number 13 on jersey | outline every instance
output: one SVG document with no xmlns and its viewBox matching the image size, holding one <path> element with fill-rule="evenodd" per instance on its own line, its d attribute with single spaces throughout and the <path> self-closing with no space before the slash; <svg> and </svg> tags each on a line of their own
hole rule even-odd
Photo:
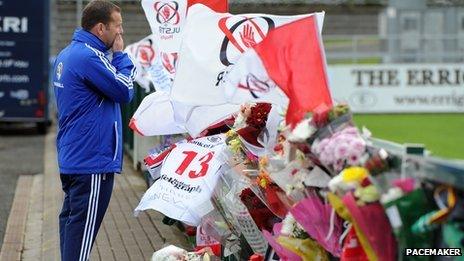
<svg viewBox="0 0 464 261">
<path fill-rule="evenodd" d="M 209 168 L 209 164 L 213 157 L 215 152 L 210 152 L 204 155 L 198 155 L 198 153 L 194 151 L 185 151 L 181 152 L 185 155 L 185 157 L 182 162 L 176 170 L 175 173 L 179 175 L 183 175 L 186 170 L 189 169 L 188 176 L 192 179 L 202 177 L 206 175 Z M 199 167 L 198 164 L 192 164 L 192 162 L 199 162 Z M 192 167 L 192 165 L 198 167 Z"/>
</svg>

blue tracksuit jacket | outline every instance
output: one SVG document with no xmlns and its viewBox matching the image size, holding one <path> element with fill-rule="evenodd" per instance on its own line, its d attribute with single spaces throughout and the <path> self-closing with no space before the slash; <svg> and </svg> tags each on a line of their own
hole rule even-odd
<svg viewBox="0 0 464 261">
<path fill-rule="evenodd" d="M 53 82 L 57 104 L 59 125 L 57 140 L 58 161 L 61 174 L 84 174 L 107 173 L 120 173 L 122 166 L 122 134 L 120 104 L 130 102 L 133 96 L 133 82 L 136 71 L 135 67 L 128 55 L 122 52 L 114 52 L 111 62 L 107 57 L 108 49 L 101 40 L 86 30 L 77 30 L 74 34 L 72 42 L 60 52 L 55 61 L 54 68 Z"/>
</svg>

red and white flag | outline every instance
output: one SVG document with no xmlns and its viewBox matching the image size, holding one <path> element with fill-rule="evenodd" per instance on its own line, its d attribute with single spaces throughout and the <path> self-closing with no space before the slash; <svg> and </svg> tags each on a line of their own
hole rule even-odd
<svg viewBox="0 0 464 261">
<path fill-rule="evenodd" d="M 185 23 L 188 10 L 189 7 L 195 4 L 201 4 L 209 7 L 217 12 L 228 12 L 228 0 L 142 0 L 141 3 L 152 32 L 158 44 L 161 51 L 165 53 L 177 53 L 180 47 L 183 35 L 183 28 Z"/>
<path fill-rule="evenodd" d="M 279 100 L 279 89 L 287 96 L 289 101 L 286 119 L 287 124 L 295 125 L 309 112 L 321 105 L 332 106 L 332 100 L 329 88 L 324 50 L 318 26 L 318 22 L 313 15 L 284 25 L 271 31 L 263 41 L 247 51 L 240 59 L 225 78 L 224 86 L 228 100 L 234 103 L 241 103 L 255 99 L 283 105 L 285 101 Z"/>
<path fill-rule="evenodd" d="M 189 8 L 188 15 L 183 31 L 183 38 L 176 70 L 176 75 L 171 92 L 171 100 L 188 105 L 215 105 L 227 103 L 224 94 L 224 89 L 219 86 L 222 78 L 226 73 L 228 67 L 234 64 L 244 51 L 262 41 L 270 31 L 283 25 L 307 17 L 316 16 L 321 27 L 323 21 L 324 13 L 320 13 L 292 16 L 281 16 L 262 14 L 246 14 L 234 15 L 227 13 L 218 13 L 203 5 L 196 4 Z"/>
</svg>

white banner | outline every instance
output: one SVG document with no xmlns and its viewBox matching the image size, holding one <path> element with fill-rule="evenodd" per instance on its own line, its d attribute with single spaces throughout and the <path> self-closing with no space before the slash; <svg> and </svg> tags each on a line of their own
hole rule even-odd
<svg viewBox="0 0 464 261">
<path fill-rule="evenodd" d="M 386 64 L 384 65 L 333 65 L 328 68 L 331 89 L 334 100 L 348 103 L 354 112 L 363 113 L 378 113 L 427 112 L 464 112 L 464 71 L 461 64 Z"/>
<path fill-rule="evenodd" d="M 151 209 L 157 210 L 167 216 L 185 223 L 189 225 L 198 226 L 204 213 L 200 208 L 210 199 L 215 186 L 221 174 L 220 168 L 224 160 L 223 153 L 226 148 L 225 139 L 225 135 L 219 134 L 220 135 L 209 136 L 183 143 L 177 145 L 164 160 L 161 170 L 160 177 L 146 192 L 135 210 L 136 212 Z"/>
<path fill-rule="evenodd" d="M 186 133 L 186 129 L 176 123 L 174 117 L 174 111 L 167 92 L 157 91 L 146 96 L 138 107 L 131 119 L 129 124 L 130 128 L 144 136 L 164 135 Z"/>
<path fill-rule="evenodd" d="M 182 39 L 182 29 L 184 24 L 187 11 L 187 0 L 142 0 L 142 6 L 156 41 L 161 51 L 167 53 L 178 53 Z"/>
<path fill-rule="evenodd" d="M 177 102 L 192 105 L 215 105 L 227 103 L 224 94 L 224 89 L 219 84 L 226 71 L 227 67 L 235 63 L 242 53 L 247 49 L 262 41 L 271 29 L 311 15 L 317 15 L 320 32 L 323 24 L 324 13 L 318 13 L 294 16 L 281 16 L 262 14 L 246 14 L 234 15 L 227 13 L 217 13 L 203 5 L 196 4 L 189 8 L 188 18 L 184 28 L 182 46 L 179 54 L 180 58 L 177 68 L 177 74 L 172 87 L 171 98 Z"/>
<path fill-rule="evenodd" d="M 154 35 L 151 35 L 146 37 L 138 42 L 131 44 L 126 47 L 125 52 L 130 54 L 138 70 L 138 72 L 136 80 L 139 85 L 145 89 L 147 93 L 151 92 L 153 87 L 158 91 L 170 91 L 175 74 L 175 64 L 177 60 L 177 53 L 165 53 L 160 51 L 157 45 Z"/>
<path fill-rule="evenodd" d="M 135 131 L 144 136 L 149 136 L 175 134 L 187 132 L 193 137 L 197 137 L 201 132 L 210 126 L 222 121 L 230 116 L 230 115 L 239 111 L 240 105 L 227 104 L 215 106 L 187 106 L 177 103 L 171 101 L 168 92 L 158 91 L 145 97 L 132 117 L 129 126 Z"/>
</svg>

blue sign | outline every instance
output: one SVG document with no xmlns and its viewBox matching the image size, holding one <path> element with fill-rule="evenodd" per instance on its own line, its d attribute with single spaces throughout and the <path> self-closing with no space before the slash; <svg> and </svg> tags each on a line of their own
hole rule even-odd
<svg viewBox="0 0 464 261">
<path fill-rule="evenodd" d="M 49 46 L 49 7 L 48 0 L 23 0 L 19 1 L 5 0 L 0 0 L 0 121 L 43 121 L 47 118 L 48 68 Z"/>
</svg>

